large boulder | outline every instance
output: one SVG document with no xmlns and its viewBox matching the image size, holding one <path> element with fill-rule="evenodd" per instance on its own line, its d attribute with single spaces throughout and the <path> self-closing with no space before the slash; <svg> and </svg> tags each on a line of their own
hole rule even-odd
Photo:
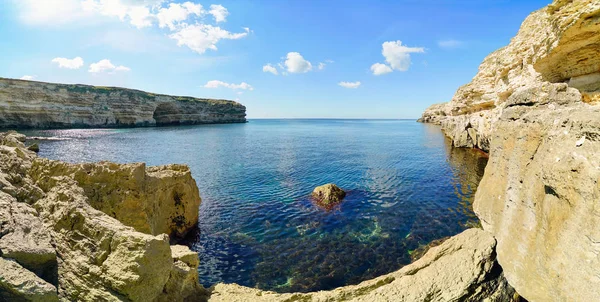
<svg viewBox="0 0 600 302">
<path fill-rule="evenodd" d="M 331 184 L 326 184 L 315 188 L 312 193 L 313 198 L 314 198 L 321 204 L 327 206 L 334 205 L 340 203 L 346 195 L 345 191 L 344 191 L 334 184 L 330 183 Z"/>
<path fill-rule="evenodd" d="M 39 186 L 46 191 L 55 186 L 57 177 L 67 176 L 77 182 L 77 186 L 81 187 L 91 206 L 115 218 L 124 224 L 132 227 L 141 232 L 157 235 L 165 233 L 173 237 L 182 237 L 191 229 L 197 226 L 198 218 L 198 209 L 201 202 L 197 185 L 188 167 L 184 165 L 171 165 L 152 167 L 146 167 L 145 163 L 120 164 L 109 162 L 74 164 L 40 158 L 36 158 L 29 173 Z"/>
<path fill-rule="evenodd" d="M 209 301 L 351 301 L 487 301 L 512 301 L 517 298 L 514 291 L 507 283 L 502 274 L 502 270 L 496 261 L 496 255 L 495 250 L 496 242 L 491 235 L 480 229 L 469 229 L 453 237 L 436 247 L 431 248 L 424 257 L 396 272 L 363 282 L 357 285 L 346 286 L 329 291 L 323 291 L 312 293 L 281 294 L 254 289 L 232 284 L 219 284 L 211 288 L 211 294 Z"/>
</svg>

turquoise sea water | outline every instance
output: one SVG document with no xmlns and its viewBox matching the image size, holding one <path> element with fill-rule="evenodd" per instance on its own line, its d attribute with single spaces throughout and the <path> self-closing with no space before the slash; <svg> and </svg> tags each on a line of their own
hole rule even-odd
<svg viewBox="0 0 600 302">
<path fill-rule="evenodd" d="M 199 278 L 206 287 L 219 282 L 234 283 L 282 292 L 322 290 L 355 283 L 397 270 L 411 261 L 410 255 L 415 249 L 436 239 L 456 234 L 478 222 L 470 205 L 488 159 L 473 150 L 452 148 L 437 126 L 421 124 L 411 120 L 251 120 L 245 124 L 210 125 L 178 127 L 122 129 L 26 131 L 25 134 L 65 138 L 65 140 L 41 141 L 40 156 L 72 162 L 108 160 L 124 163 L 142 161 L 152 165 L 181 163 L 189 165 L 198 184 L 202 199 L 199 228 L 183 241 L 200 254 Z M 313 187 L 330 182 L 335 183 L 348 192 L 347 197 L 341 205 L 329 210 L 318 207 L 309 197 Z"/>
</svg>

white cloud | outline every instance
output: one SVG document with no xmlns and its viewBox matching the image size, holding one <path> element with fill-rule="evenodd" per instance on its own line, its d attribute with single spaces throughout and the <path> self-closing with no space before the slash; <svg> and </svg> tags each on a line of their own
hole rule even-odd
<svg viewBox="0 0 600 302">
<path fill-rule="evenodd" d="M 228 10 L 224 7 L 221 5 L 216 5 L 214 4 L 210 6 L 210 8 L 209 13 L 214 16 L 215 20 L 217 23 L 226 21 L 226 18 L 229 14 Z"/>
<path fill-rule="evenodd" d="M 381 63 L 376 63 L 371 66 L 371 71 L 372 69 L 374 75 L 379 75 L 389 73 L 393 70 L 403 71 L 407 71 L 411 64 L 411 60 L 410 53 L 423 53 L 425 50 L 421 47 L 410 47 L 404 46 L 400 40 L 395 41 L 387 41 L 382 44 L 382 54 L 389 66 Z"/>
<path fill-rule="evenodd" d="M 239 33 L 233 33 L 215 26 L 203 24 L 197 24 L 193 25 L 185 26 L 178 31 L 168 37 L 177 40 L 177 46 L 182 46 L 184 45 L 196 52 L 202 54 L 208 49 L 217 50 L 216 44 L 223 39 L 227 39 L 234 40 L 242 38 L 248 35 L 249 30 L 245 30 L 245 32 Z"/>
<path fill-rule="evenodd" d="M 312 64 L 308 61 L 304 59 L 300 53 L 296 52 L 289 52 L 284 63 L 286 67 L 288 72 L 293 73 L 305 73 L 311 70 L 312 70 Z"/>
<path fill-rule="evenodd" d="M 449 49 L 459 48 L 463 46 L 464 44 L 464 42 L 456 40 L 450 39 L 451 40 L 446 40 L 438 41 L 438 46 L 442 48 Z"/>
<path fill-rule="evenodd" d="M 29 75 L 25 75 L 23 76 L 19 79 L 24 80 L 33 80 L 38 76 L 32 75 L 34 76 Z"/>
<path fill-rule="evenodd" d="M 322 62 L 321 61 L 318 65 L 318 69 L 321 70 L 323 70 L 325 68 L 326 64 Z"/>
<path fill-rule="evenodd" d="M 375 63 L 370 68 L 374 75 L 380 75 L 392 72 L 393 70 L 388 66 L 384 64 L 380 63 Z"/>
<path fill-rule="evenodd" d="M 238 90 L 236 89 L 249 90 L 254 90 L 254 88 L 250 85 L 244 82 L 243 82 L 239 84 L 227 83 L 222 81 L 216 80 L 211 80 L 213 81 L 209 81 L 203 86 L 206 88 L 214 88 L 225 87 L 231 89 Z"/>
<path fill-rule="evenodd" d="M 417 47 L 408 47 L 404 46 L 400 40 L 396 41 L 390 41 L 382 43 L 382 53 L 385 58 L 387 63 L 395 70 L 402 71 L 407 71 L 411 65 L 410 53 L 423 53 L 425 48 Z"/>
<path fill-rule="evenodd" d="M 171 30 L 175 30 L 178 24 L 188 19 L 189 16 L 193 14 L 199 17 L 205 14 L 205 12 L 201 4 L 195 4 L 191 2 L 186 2 L 182 4 L 174 3 L 170 3 L 168 8 L 161 8 L 156 16 L 159 22 L 159 27 L 163 28 L 167 27 Z"/>
<path fill-rule="evenodd" d="M 63 57 L 58 57 L 54 59 L 50 62 L 57 63 L 60 68 L 74 69 L 78 69 L 83 66 L 84 62 L 82 58 L 80 57 L 76 57 L 72 59 L 62 58 Z"/>
<path fill-rule="evenodd" d="M 80 0 L 59 0 L 51 1 L 29 0 L 13 0 L 19 11 L 19 19 L 26 23 L 33 25 L 58 25 L 68 23 L 86 17 L 86 12 L 82 10 L 82 4 Z"/>
<path fill-rule="evenodd" d="M 265 72 L 269 72 L 275 75 L 278 75 L 278 72 L 276 68 L 269 63 L 269 64 L 264 65 L 262 69 L 264 73 Z"/>
<path fill-rule="evenodd" d="M 353 89 L 358 88 L 361 84 L 362 83 L 358 81 L 356 82 L 341 82 L 337 84 L 345 88 L 349 88 Z"/>
<path fill-rule="evenodd" d="M 88 71 L 91 73 L 109 72 L 110 73 L 118 71 L 130 71 L 131 69 L 122 65 L 118 66 L 113 65 L 110 60 L 106 59 L 103 59 L 96 63 L 91 63 Z"/>
<path fill-rule="evenodd" d="M 89 13 L 97 13 L 104 16 L 113 17 L 117 17 L 122 21 L 127 21 L 134 26 L 138 28 L 142 28 L 152 26 L 152 23 L 155 17 L 151 11 L 160 6 L 163 0 L 85 0 L 81 2 L 82 11 Z"/>
</svg>

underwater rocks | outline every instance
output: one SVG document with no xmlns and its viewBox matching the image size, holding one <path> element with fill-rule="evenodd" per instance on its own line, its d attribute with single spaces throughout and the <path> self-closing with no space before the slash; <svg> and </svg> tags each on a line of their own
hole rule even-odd
<svg viewBox="0 0 600 302">
<path fill-rule="evenodd" d="M 177 301 L 204 299 L 206 292 L 198 282 L 197 268 L 198 264 L 197 254 L 185 246 L 171 246 L 168 234 L 178 237 L 196 225 L 200 200 L 197 187 L 187 167 L 176 165 L 146 168 L 143 164 L 122 165 L 111 163 L 73 165 L 39 158 L 23 144 L 26 136 L 13 132 L 0 133 L 0 300 L 54 301 L 58 300 L 83 301 Z M 133 226 L 121 223 L 120 218 Z M 170 218 L 184 216 L 175 221 Z"/>
<path fill-rule="evenodd" d="M 363 282 L 357 285 L 346 286 L 329 291 L 322 291 L 311 293 L 296 293 L 282 294 L 254 289 L 233 284 L 217 284 L 210 289 L 211 295 L 208 301 L 408 301 L 512 301 L 516 298 L 514 290 L 508 285 L 496 260 L 495 248 L 496 242 L 492 236 L 480 229 L 469 229 L 451 238 L 440 245 L 432 248 L 420 259 L 396 272 Z"/>
<path fill-rule="evenodd" d="M 475 197 L 474 208 L 485 230 L 493 234 L 497 241 L 498 260 L 508 281 L 528 301 L 600 301 L 598 270 L 600 266 L 600 211 L 598 205 L 600 198 L 600 57 L 600 2 L 593 0 L 555 0 L 552 4 L 531 14 L 523 23 L 517 35 L 509 45 L 489 55 L 480 66 L 479 71 L 470 83 L 460 88 L 449 103 L 430 106 L 420 121 L 440 124 L 455 146 L 479 148 L 490 152 L 489 162 Z"/>
<path fill-rule="evenodd" d="M 344 191 L 334 184 L 326 184 L 315 188 L 312 193 L 313 198 L 321 205 L 326 206 L 332 206 L 341 202 L 346 194 Z"/>
<path fill-rule="evenodd" d="M 170 125 L 181 125 L 215 123 L 246 123 L 246 108 L 237 102 L 225 100 L 204 99 L 154 94 L 136 90 L 122 88 L 48 83 L 12 79 L 0 78 L 0 128 L 65 128 L 136 127 Z"/>
</svg>

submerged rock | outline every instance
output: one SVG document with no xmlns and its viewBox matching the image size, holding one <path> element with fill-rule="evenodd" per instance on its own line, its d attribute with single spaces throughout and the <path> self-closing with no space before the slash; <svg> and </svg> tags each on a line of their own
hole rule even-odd
<svg viewBox="0 0 600 302">
<path fill-rule="evenodd" d="M 311 293 L 296 293 L 282 294 L 245 287 L 234 284 L 218 284 L 210 289 L 212 293 L 208 301 L 367 301 L 483 301 L 498 302 L 515 301 L 517 297 L 502 275 L 502 270 L 496 261 L 495 247 L 497 243 L 491 235 L 480 229 L 469 229 L 451 238 L 440 245 L 432 248 L 420 259 L 396 272 L 363 282 L 357 285 L 346 286 L 329 291 L 322 291 Z"/>
<path fill-rule="evenodd" d="M 334 184 L 331 183 L 316 187 L 313 191 L 312 195 L 319 203 L 323 205 L 328 206 L 340 203 L 342 201 L 346 194 L 344 191 Z"/>
</svg>

